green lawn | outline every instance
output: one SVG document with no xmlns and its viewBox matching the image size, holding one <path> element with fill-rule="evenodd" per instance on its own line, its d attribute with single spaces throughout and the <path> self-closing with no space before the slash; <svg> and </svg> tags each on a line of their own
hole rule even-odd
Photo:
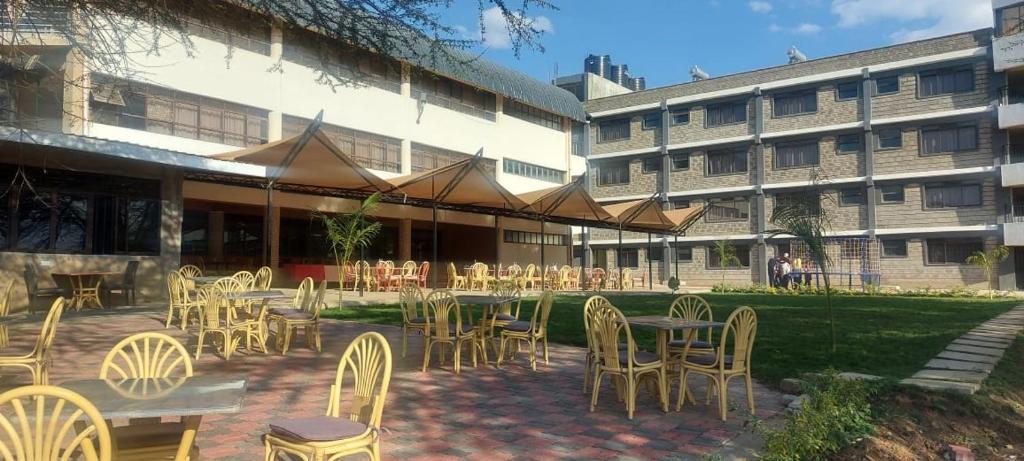
<svg viewBox="0 0 1024 461">
<path fill-rule="evenodd" d="M 724 320 L 737 305 L 753 306 L 758 313 L 759 327 L 753 358 L 755 376 L 772 385 L 782 378 L 795 376 L 808 371 L 818 371 L 830 366 L 843 371 L 856 371 L 899 379 L 913 374 L 952 340 L 981 322 L 1001 313 L 1018 304 L 1018 300 L 999 300 L 951 298 L 876 297 L 856 296 L 835 298 L 839 348 L 834 360 L 829 354 L 829 332 L 824 297 L 738 294 L 702 294 L 712 304 L 716 320 Z M 582 308 L 586 296 L 557 296 L 552 311 L 549 326 L 551 341 L 585 347 L 582 323 Z M 351 308 L 325 311 L 325 317 L 377 324 L 401 325 L 401 315 L 396 305 Z M 610 294 L 607 298 L 627 315 L 658 314 L 666 313 L 673 297 L 669 295 L 632 295 L 618 296 Z M 654 332 L 635 327 L 634 333 L 641 346 L 653 350 Z M 534 299 L 524 302 L 524 312 L 533 307 Z"/>
</svg>

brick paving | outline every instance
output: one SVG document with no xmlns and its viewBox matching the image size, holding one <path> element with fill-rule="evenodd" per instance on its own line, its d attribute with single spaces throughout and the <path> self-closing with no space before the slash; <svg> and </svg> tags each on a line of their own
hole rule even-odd
<svg viewBox="0 0 1024 461">
<path fill-rule="evenodd" d="M 397 362 L 384 414 L 383 452 L 386 459 L 438 460 L 453 459 L 519 460 L 630 459 L 696 459 L 722 449 L 748 430 L 741 380 L 734 380 L 728 423 L 718 420 L 715 405 L 686 405 L 681 412 L 661 413 L 653 397 L 641 390 L 635 420 L 627 420 L 624 406 L 606 382 L 596 412 L 588 412 L 589 396 L 582 394 L 583 349 L 552 344 L 550 364 L 532 373 L 525 358 L 496 370 L 491 365 L 473 369 L 467 358 L 461 376 L 456 376 L 448 365 L 421 372 L 422 348 L 418 338 L 410 338 L 409 358 L 400 358 L 400 328 L 323 320 L 323 354 L 307 349 L 301 336 L 287 356 L 240 352 L 227 361 L 206 349 L 195 367 L 196 374 L 245 375 L 250 379 L 243 413 L 205 417 L 198 438 L 204 460 L 262 460 L 260 437 L 271 418 L 319 415 L 326 410 L 326 397 L 340 354 L 353 336 L 370 329 L 384 333 L 393 346 Z M 193 351 L 196 335 L 175 328 L 164 330 L 161 311 L 139 309 L 67 314 L 58 329 L 51 380 L 55 385 L 70 379 L 95 378 L 103 355 L 121 338 L 140 331 L 163 331 L 182 340 Z M 5 354 L 31 347 L 41 319 L 37 317 L 10 325 L 12 344 Z M 755 383 L 758 418 L 777 418 L 783 408 L 782 396 Z M 27 374 L 5 375 L 0 382 L 4 389 L 30 381 Z M 704 380 L 691 380 L 691 387 L 699 397 L 704 393 Z"/>
</svg>

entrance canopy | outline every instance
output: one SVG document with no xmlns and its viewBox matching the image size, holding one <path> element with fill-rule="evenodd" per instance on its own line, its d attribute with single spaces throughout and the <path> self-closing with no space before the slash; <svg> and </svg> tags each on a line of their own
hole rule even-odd
<svg viewBox="0 0 1024 461">
<path fill-rule="evenodd" d="M 605 223 L 615 223 L 615 217 L 593 199 L 585 190 L 582 183 L 585 177 L 581 177 L 565 185 L 520 194 L 519 198 L 526 202 L 536 212 L 545 217 L 556 217 Z"/>
<path fill-rule="evenodd" d="M 468 207 L 478 207 L 502 210 L 519 210 L 530 208 L 528 204 L 499 184 L 482 166 L 482 150 L 472 157 L 437 169 L 391 179 L 389 192 L 404 194 L 407 198 L 442 205 L 452 205 Z"/>
<path fill-rule="evenodd" d="M 655 195 L 647 199 L 613 204 L 605 206 L 605 210 L 615 217 L 615 222 L 622 226 L 641 227 L 656 231 L 669 231 L 677 226 L 664 212 Z"/>
</svg>

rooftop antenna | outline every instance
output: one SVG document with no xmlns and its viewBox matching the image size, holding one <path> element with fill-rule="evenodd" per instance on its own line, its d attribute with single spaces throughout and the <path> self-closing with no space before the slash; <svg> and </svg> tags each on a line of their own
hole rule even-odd
<svg viewBox="0 0 1024 461">
<path fill-rule="evenodd" d="M 701 69 L 697 65 L 693 65 L 690 70 L 690 74 L 692 78 L 692 81 L 696 81 L 705 80 L 711 77 L 708 73 Z"/>
<path fill-rule="evenodd" d="M 807 59 L 806 55 L 799 51 L 794 45 L 789 48 L 786 53 L 789 58 L 789 64 L 792 64 L 806 61 Z"/>
</svg>

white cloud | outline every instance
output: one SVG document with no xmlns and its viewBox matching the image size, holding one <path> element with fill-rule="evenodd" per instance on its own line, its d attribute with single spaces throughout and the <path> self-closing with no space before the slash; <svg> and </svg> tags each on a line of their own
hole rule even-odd
<svg viewBox="0 0 1024 461">
<path fill-rule="evenodd" d="M 748 4 L 751 10 L 757 13 L 767 13 L 771 12 L 773 8 L 771 3 L 761 0 L 752 0 L 748 2 Z"/>
<path fill-rule="evenodd" d="M 991 0 L 833 0 L 831 11 L 839 17 L 838 26 L 850 28 L 877 22 L 896 22 L 901 24 L 901 28 L 889 35 L 896 42 L 910 41 L 992 26 Z"/>
<path fill-rule="evenodd" d="M 505 49 L 511 47 L 512 43 L 508 28 L 508 24 L 499 7 L 493 7 L 487 9 L 482 12 L 480 38 L 484 45 L 494 49 Z M 536 30 L 546 33 L 553 33 L 554 29 L 553 25 L 549 18 L 541 16 L 527 18 Z"/>
<path fill-rule="evenodd" d="M 803 35 L 815 35 L 823 30 L 821 26 L 813 23 L 801 23 L 795 26 L 789 27 L 784 27 L 774 23 L 769 26 L 769 30 L 772 32 L 782 32 Z"/>
</svg>

